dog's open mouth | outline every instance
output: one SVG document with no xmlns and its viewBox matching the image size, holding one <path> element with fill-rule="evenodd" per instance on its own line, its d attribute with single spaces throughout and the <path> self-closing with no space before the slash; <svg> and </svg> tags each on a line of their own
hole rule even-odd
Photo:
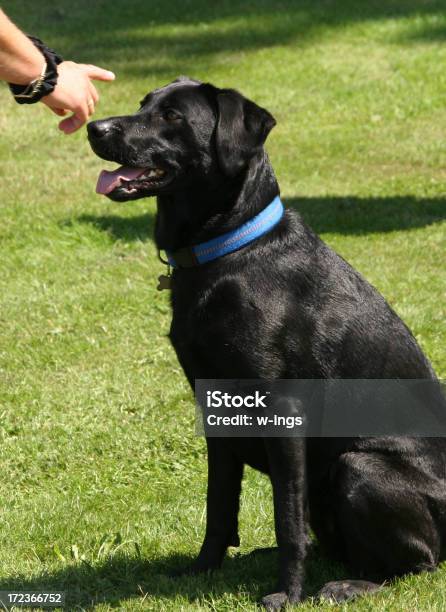
<svg viewBox="0 0 446 612">
<path fill-rule="evenodd" d="M 104 195 L 108 195 L 119 189 L 122 193 L 130 195 L 136 194 L 140 191 L 145 191 L 160 187 L 165 183 L 168 176 L 165 170 L 158 168 L 135 168 L 123 166 L 114 171 L 103 170 L 99 176 L 96 188 L 96 192 Z"/>
</svg>

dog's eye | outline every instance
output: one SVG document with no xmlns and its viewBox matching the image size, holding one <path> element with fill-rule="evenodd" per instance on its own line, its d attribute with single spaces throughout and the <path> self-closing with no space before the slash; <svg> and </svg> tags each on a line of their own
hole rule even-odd
<svg viewBox="0 0 446 612">
<path fill-rule="evenodd" d="M 181 119 L 181 116 L 176 111 L 172 109 L 169 109 L 165 111 L 164 115 L 164 119 L 169 122 L 172 122 L 177 121 Z"/>
</svg>

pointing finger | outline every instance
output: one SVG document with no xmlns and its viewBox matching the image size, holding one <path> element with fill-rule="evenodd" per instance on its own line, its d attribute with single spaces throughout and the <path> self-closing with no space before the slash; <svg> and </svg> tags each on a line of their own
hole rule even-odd
<svg viewBox="0 0 446 612">
<path fill-rule="evenodd" d="M 84 69 L 88 77 L 95 80 L 106 81 L 113 81 L 115 78 L 115 74 L 112 72 L 96 66 L 94 65 L 83 65 Z"/>
</svg>

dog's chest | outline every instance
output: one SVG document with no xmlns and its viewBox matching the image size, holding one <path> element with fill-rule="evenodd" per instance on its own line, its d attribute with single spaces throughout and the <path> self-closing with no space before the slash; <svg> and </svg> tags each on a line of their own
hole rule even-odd
<svg viewBox="0 0 446 612">
<path fill-rule="evenodd" d="M 173 314 L 170 334 L 170 338 L 188 378 L 231 378 L 264 377 L 281 371 L 283 357 L 281 347 L 276 346 L 277 327 L 281 325 L 281 316 L 272 316 L 269 306 L 270 296 L 265 296 L 256 291 L 242 279 L 231 278 L 194 286 L 182 284 L 174 289 L 172 296 L 172 306 Z"/>
</svg>

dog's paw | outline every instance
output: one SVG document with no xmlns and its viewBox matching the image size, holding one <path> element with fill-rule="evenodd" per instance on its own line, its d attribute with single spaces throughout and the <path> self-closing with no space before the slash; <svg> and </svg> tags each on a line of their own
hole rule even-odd
<svg viewBox="0 0 446 612">
<path fill-rule="evenodd" d="M 288 594 L 284 591 L 279 591 L 281 592 L 272 593 L 263 597 L 261 601 L 262 606 L 267 610 L 280 610 L 284 608 L 287 604 L 298 604 L 301 598 L 299 594 L 292 595 Z"/>
<path fill-rule="evenodd" d="M 355 597 L 375 592 L 381 589 L 381 585 L 371 582 L 359 580 L 346 580 L 342 581 L 333 581 L 326 583 L 318 593 L 317 596 L 321 599 L 330 600 L 336 603 L 340 603 L 355 598 Z"/>
</svg>

